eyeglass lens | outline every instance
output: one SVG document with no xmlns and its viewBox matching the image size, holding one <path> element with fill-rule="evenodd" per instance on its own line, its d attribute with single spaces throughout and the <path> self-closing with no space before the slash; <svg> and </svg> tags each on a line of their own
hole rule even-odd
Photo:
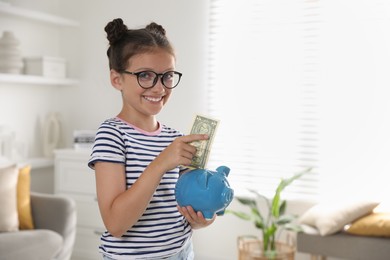
<svg viewBox="0 0 390 260">
<path fill-rule="evenodd" d="M 138 81 L 141 87 L 146 88 L 150 88 L 154 86 L 157 82 L 159 78 L 159 76 L 161 76 L 161 80 L 163 85 L 168 88 L 172 88 L 176 87 L 180 80 L 180 74 L 174 71 L 165 72 L 164 74 L 158 74 L 152 71 L 143 71 L 145 72 L 141 72 L 137 75 Z"/>
</svg>

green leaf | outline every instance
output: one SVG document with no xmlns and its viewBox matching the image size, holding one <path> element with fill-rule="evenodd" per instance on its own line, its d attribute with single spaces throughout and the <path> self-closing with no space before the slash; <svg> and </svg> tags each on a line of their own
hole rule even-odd
<svg viewBox="0 0 390 260">
<path fill-rule="evenodd" d="M 295 232 L 302 232 L 303 230 L 301 225 L 292 223 L 289 223 L 283 226 L 285 230 L 287 230 Z"/>
<path fill-rule="evenodd" d="M 291 184 L 294 181 L 304 175 L 310 172 L 312 168 L 310 167 L 305 170 L 294 175 L 290 178 L 285 180 L 283 189 L 287 186 Z"/>
<path fill-rule="evenodd" d="M 251 208 L 257 208 L 257 204 L 256 200 L 249 198 L 243 198 L 237 197 L 236 199 L 242 204 L 250 207 Z"/>
<path fill-rule="evenodd" d="M 251 211 L 252 217 L 253 217 L 256 228 L 261 229 L 263 229 L 265 225 L 264 222 L 264 220 L 261 214 L 257 208 L 252 208 Z"/>
<path fill-rule="evenodd" d="M 285 214 L 286 209 L 287 205 L 287 204 L 286 200 L 283 200 L 279 208 L 279 214 L 281 215 Z"/>
<path fill-rule="evenodd" d="M 252 208 L 251 211 L 252 216 L 256 219 L 258 219 L 262 221 L 263 221 L 263 218 L 261 214 L 258 209 L 259 208 Z"/>
<path fill-rule="evenodd" d="M 268 208 L 269 208 L 271 207 L 269 199 L 265 196 L 259 193 L 258 191 L 254 190 L 248 190 L 253 193 L 258 197 L 264 199 L 264 200 L 266 203 Z"/>
<path fill-rule="evenodd" d="M 284 190 L 284 188 L 291 184 L 291 183 L 305 174 L 306 174 L 311 171 L 312 168 L 309 168 L 301 172 L 295 174 L 291 177 L 287 179 L 283 179 L 280 184 L 278 188 L 280 188 L 280 191 Z"/>
<path fill-rule="evenodd" d="M 273 216 L 276 218 L 278 218 L 280 214 L 279 208 L 280 209 L 279 205 L 280 201 L 280 191 L 276 190 L 278 191 L 276 192 L 272 201 L 272 205 L 271 209 L 272 215 Z"/>
<path fill-rule="evenodd" d="M 272 201 L 272 215 L 276 218 L 278 218 L 279 217 L 281 213 L 280 214 L 281 207 L 280 202 L 281 192 L 289 185 L 295 180 L 299 178 L 303 175 L 311 171 L 311 168 L 309 168 L 301 172 L 295 174 L 291 177 L 287 179 L 282 179 L 276 189 L 274 197 Z"/>
<path fill-rule="evenodd" d="M 265 235 L 266 233 L 267 237 L 270 237 L 274 235 L 277 230 L 277 226 L 273 224 L 265 230 Z"/>
<path fill-rule="evenodd" d="M 264 229 L 263 235 L 264 247 L 264 251 L 266 251 L 273 248 L 275 246 L 274 243 L 274 237 L 277 230 L 277 226 L 273 224 L 272 223 L 269 227 Z"/>
<path fill-rule="evenodd" d="M 296 219 L 297 218 L 293 215 L 281 215 L 283 216 L 279 216 L 281 217 L 277 219 L 275 223 L 278 225 L 284 225 L 290 223 Z"/>
<path fill-rule="evenodd" d="M 252 218 L 253 217 L 249 214 L 244 212 L 238 211 L 229 210 L 225 210 L 225 214 L 226 213 L 232 214 L 244 220 L 251 220 Z"/>
<path fill-rule="evenodd" d="M 254 223 L 256 228 L 262 230 L 265 228 L 264 223 L 261 221 L 255 221 Z"/>
</svg>

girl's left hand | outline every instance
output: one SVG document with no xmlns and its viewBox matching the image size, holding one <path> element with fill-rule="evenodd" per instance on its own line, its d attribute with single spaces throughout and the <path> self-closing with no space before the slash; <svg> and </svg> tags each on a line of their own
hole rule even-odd
<svg viewBox="0 0 390 260">
<path fill-rule="evenodd" d="M 212 219 L 209 220 L 204 218 L 204 217 L 201 211 L 195 212 L 194 210 L 191 206 L 183 207 L 177 206 L 179 207 L 177 207 L 179 211 L 187 220 L 193 229 L 197 229 L 201 228 L 206 227 L 213 223 L 216 217 L 216 215 L 214 215 Z"/>
</svg>

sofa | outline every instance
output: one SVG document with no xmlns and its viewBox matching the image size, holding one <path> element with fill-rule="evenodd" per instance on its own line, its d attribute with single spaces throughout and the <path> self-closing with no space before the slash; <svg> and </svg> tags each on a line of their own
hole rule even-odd
<svg viewBox="0 0 390 260">
<path fill-rule="evenodd" d="M 311 260 L 324 260 L 331 256 L 340 259 L 383 260 L 390 260 L 390 213 L 386 210 L 381 210 L 380 203 L 373 201 L 365 201 L 361 200 L 351 201 L 334 200 L 327 203 L 321 203 L 315 204 L 304 211 L 299 220 L 302 225 L 304 232 L 298 233 L 296 242 L 298 252 L 311 254 Z"/>
<path fill-rule="evenodd" d="M 367 236 L 360 236 L 348 234 L 345 232 L 341 231 L 334 234 L 323 236 L 316 234 L 301 233 L 297 234 L 297 251 L 310 254 L 312 260 L 324 260 L 328 257 L 335 257 L 345 259 L 378 260 L 386 260 L 390 259 L 390 238 Z"/>
<path fill-rule="evenodd" d="M 8 232 L 0 232 L 0 260 L 69 260 L 71 256 L 76 234 L 76 206 L 74 201 L 70 198 L 58 195 L 33 192 L 30 195 L 32 216 L 34 221 L 34 229 L 28 230 L 23 230 Z"/>
</svg>

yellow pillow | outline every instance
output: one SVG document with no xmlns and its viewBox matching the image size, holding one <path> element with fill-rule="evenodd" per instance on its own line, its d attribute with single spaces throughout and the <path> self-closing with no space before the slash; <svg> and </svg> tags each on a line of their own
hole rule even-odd
<svg viewBox="0 0 390 260">
<path fill-rule="evenodd" d="M 386 213 L 382 212 L 383 213 L 372 213 L 357 220 L 350 225 L 346 230 L 347 233 L 358 235 L 373 236 L 390 237 L 390 213 Z"/>
<path fill-rule="evenodd" d="M 17 202 L 17 189 L 18 169 L 16 164 L 0 164 L 0 232 L 17 231 L 19 225 L 18 221 Z"/>
<path fill-rule="evenodd" d="M 31 166 L 25 166 L 21 168 L 20 167 L 19 171 L 17 187 L 17 204 L 19 220 L 19 229 L 23 230 L 24 229 L 34 229 L 33 219 L 32 218 L 30 198 L 30 182 L 31 184 L 30 175 Z"/>
</svg>

